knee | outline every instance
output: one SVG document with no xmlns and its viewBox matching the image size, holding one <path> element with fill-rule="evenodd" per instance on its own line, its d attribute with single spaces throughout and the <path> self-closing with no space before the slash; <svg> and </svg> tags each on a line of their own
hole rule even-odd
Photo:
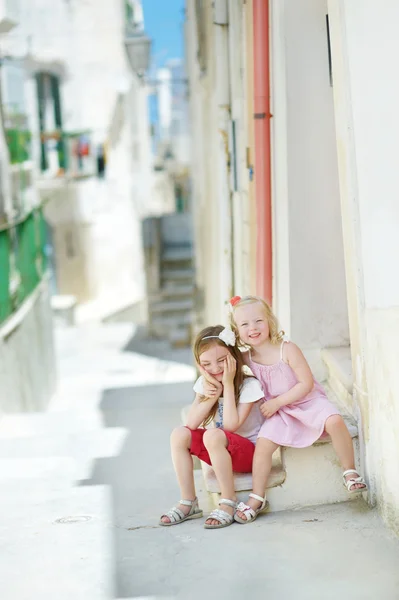
<svg viewBox="0 0 399 600">
<path fill-rule="evenodd" d="M 265 438 L 258 438 L 256 442 L 256 448 L 255 452 L 257 457 L 259 457 L 259 455 L 264 456 L 270 456 L 276 451 L 279 446 L 273 442 Z"/>
<path fill-rule="evenodd" d="M 203 442 L 205 446 L 208 450 L 215 447 L 226 446 L 226 437 L 223 431 L 220 429 L 214 428 L 216 429 L 210 429 L 205 431 L 203 438 Z"/>
<path fill-rule="evenodd" d="M 171 434 L 170 438 L 171 446 L 174 447 L 181 446 L 185 446 L 189 447 L 191 440 L 191 432 L 187 427 L 181 426 L 174 429 Z"/>
<path fill-rule="evenodd" d="M 346 428 L 346 425 L 343 419 L 340 415 L 332 415 L 326 420 L 325 427 L 326 432 L 329 433 L 332 431 L 339 429 Z"/>
</svg>

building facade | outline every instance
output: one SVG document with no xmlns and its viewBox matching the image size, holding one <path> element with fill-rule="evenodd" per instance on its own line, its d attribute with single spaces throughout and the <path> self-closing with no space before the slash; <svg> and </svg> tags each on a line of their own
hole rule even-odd
<svg viewBox="0 0 399 600">
<path fill-rule="evenodd" d="M 45 211 L 53 251 L 54 289 L 59 294 L 73 294 L 78 302 L 80 316 L 103 318 L 144 300 L 145 292 L 142 264 L 141 219 L 151 212 L 154 187 L 148 108 L 148 89 L 143 76 L 144 72 L 130 63 L 127 42 L 129 36 L 135 41 L 143 36 L 144 21 L 141 3 L 133 0 L 90 2 L 40 0 L 34 4 L 21 0 L 21 22 L 7 42 L 9 54 L 24 57 L 24 83 L 27 120 L 31 138 L 32 158 Z"/>
<path fill-rule="evenodd" d="M 399 487 L 394 444 L 399 432 L 397 353 L 394 341 L 397 327 L 398 286 L 394 275 L 399 215 L 395 199 L 398 187 L 394 140 L 399 129 L 397 119 L 398 87 L 390 75 L 399 45 L 394 30 L 399 8 L 393 0 L 381 3 L 340 0 L 269 0 L 197 2 L 187 0 L 187 37 L 192 129 L 193 203 L 195 214 L 199 325 L 226 320 L 225 304 L 233 294 L 257 293 L 271 301 L 285 331 L 305 352 L 317 377 L 329 383 L 342 407 L 356 419 L 360 432 L 361 462 L 370 484 L 369 502 L 377 504 L 389 525 L 399 531 Z M 377 80 L 370 86 L 370 65 Z"/>
</svg>

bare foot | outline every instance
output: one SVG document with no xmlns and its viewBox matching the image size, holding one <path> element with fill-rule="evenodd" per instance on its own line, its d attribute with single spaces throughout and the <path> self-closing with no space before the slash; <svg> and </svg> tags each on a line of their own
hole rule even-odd
<svg viewBox="0 0 399 600">
<path fill-rule="evenodd" d="M 233 516 L 234 512 L 235 509 L 232 507 L 223 503 L 221 504 L 220 505 L 220 509 L 223 510 L 232 516 Z M 214 525 L 216 526 L 221 524 L 218 520 L 208 518 L 205 522 L 205 524 L 210 525 Z"/>
</svg>

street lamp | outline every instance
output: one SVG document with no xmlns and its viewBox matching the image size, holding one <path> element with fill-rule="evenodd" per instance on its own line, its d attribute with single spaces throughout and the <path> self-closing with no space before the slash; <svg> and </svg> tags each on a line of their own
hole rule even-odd
<svg viewBox="0 0 399 600">
<path fill-rule="evenodd" d="M 145 72 L 149 69 L 151 54 L 151 39 L 142 31 L 139 32 L 127 34 L 125 38 L 125 46 L 129 62 L 132 69 L 140 78 L 144 76 Z"/>
</svg>

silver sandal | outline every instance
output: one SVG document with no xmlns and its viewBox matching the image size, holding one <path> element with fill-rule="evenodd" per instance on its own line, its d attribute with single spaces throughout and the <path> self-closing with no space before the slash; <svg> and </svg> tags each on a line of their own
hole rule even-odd
<svg viewBox="0 0 399 600">
<path fill-rule="evenodd" d="M 265 512 L 269 510 L 269 504 L 266 498 L 261 497 L 253 493 L 250 493 L 249 496 L 263 503 L 261 505 L 258 509 L 253 509 L 248 505 L 242 502 L 237 505 L 237 511 L 243 512 L 246 516 L 246 519 L 241 518 L 235 514 L 234 518 L 236 522 L 242 524 L 246 524 L 254 521 L 260 513 Z"/>
<path fill-rule="evenodd" d="M 344 485 L 347 489 L 348 493 L 352 494 L 356 493 L 360 493 L 364 492 L 368 490 L 367 484 L 362 476 L 359 476 L 359 473 L 354 469 L 350 469 L 343 472 Z M 350 474 L 357 475 L 357 477 L 353 477 L 347 480 L 345 476 Z M 364 487 L 352 489 L 352 487 L 357 484 L 360 484 Z"/>
<path fill-rule="evenodd" d="M 217 525 L 204 524 L 204 529 L 214 529 L 223 528 L 231 525 L 234 521 L 234 515 L 235 514 L 231 515 L 226 511 L 222 509 L 214 509 L 209 515 L 206 520 L 211 519 L 217 520 L 220 523 Z M 222 498 L 218 503 L 219 505 L 224 504 L 231 507 L 235 510 L 237 507 L 237 502 L 227 499 Z"/>
<path fill-rule="evenodd" d="M 180 500 L 178 504 L 191 507 L 189 513 L 185 514 L 176 506 L 169 511 L 165 514 L 160 517 L 159 525 L 164 526 L 170 526 L 178 524 L 183 522 L 183 521 L 200 518 L 203 516 L 203 511 L 198 506 L 198 498 L 195 498 L 193 501 L 189 500 Z M 163 522 L 162 519 L 164 517 L 168 517 L 171 522 Z"/>
</svg>

